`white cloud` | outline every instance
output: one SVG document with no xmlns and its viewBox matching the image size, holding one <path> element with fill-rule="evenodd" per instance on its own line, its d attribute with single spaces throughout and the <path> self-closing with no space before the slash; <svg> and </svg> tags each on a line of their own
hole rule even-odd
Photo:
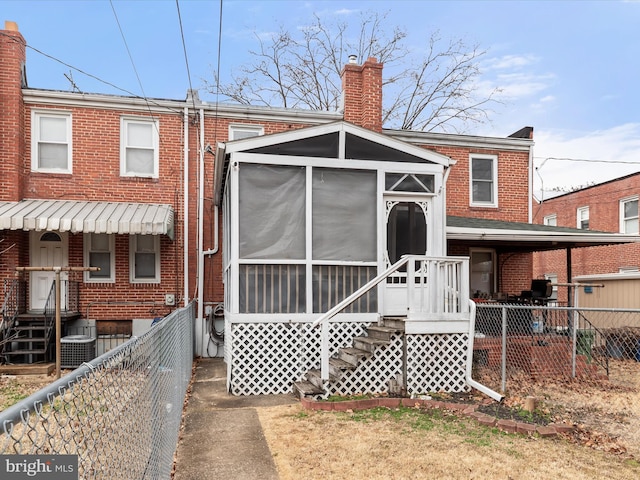
<svg viewBox="0 0 640 480">
<path fill-rule="evenodd" d="M 536 171 L 534 182 L 536 192 L 542 187 L 545 189 L 544 198 L 549 198 L 551 189 L 569 189 L 606 181 L 640 171 L 640 123 L 629 123 L 603 130 L 574 134 L 539 130 L 534 133 L 534 164 Z"/>
<path fill-rule="evenodd" d="M 527 54 L 523 55 L 506 55 L 489 59 L 485 62 L 483 62 L 483 68 L 487 70 L 500 70 L 521 68 L 538 62 L 539 58 L 531 54 Z"/>
</svg>

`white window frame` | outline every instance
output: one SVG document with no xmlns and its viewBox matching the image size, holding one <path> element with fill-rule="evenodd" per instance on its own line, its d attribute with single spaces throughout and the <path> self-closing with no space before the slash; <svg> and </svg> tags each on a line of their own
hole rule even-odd
<svg viewBox="0 0 640 480">
<path fill-rule="evenodd" d="M 638 202 L 638 209 L 640 214 L 640 204 L 638 196 L 628 197 L 620 200 L 619 203 L 620 220 L 619 221 L 620 229 L 620 233 L 629 233 L 638 234 L 640 227 L 634 232 L 626 232 L 626 222 L 629 220 L 634 220 L 639 221 L 638 214 L 634 217 L 625 217 L 624 211 L 625 204 L 632 202 Z"/>
<path fill-rule="evenodd" d="M 132 177 L 155 178 L 159 178 L 159 124 L 158 120 L 141 117 L 126 117 L 121 117 L 120 132 L 120 175 L 124 177 Z M 129 148 L 127 134 L 127 125 L 132 124 L 150 125 L 152 129 L 152 147 L 137 146 L 136 148 L 144 148 L 153 149 L 153 172 L 149 173 L 141 172 L 127 172 L 127 149 Z"/>
<path fill-rule="evenodd" d="M 544 216 L 543 220 L 543 224 L 549 226 L 557 226 L 557 214 L 552 214 Z"/>
<path fill-rule="evenodd" d="M 92 233 L 85 233 L 83 242 L 84 252 L 84 265 L 88 267 L 90 264 L 90 254 L 93 252 L 99 252 L 103 253 L 108 252 L 110 255 L 110 277 L 92 277 L 93 272 L 87 271 L 84 272 L 84 283 L 115 283 L 115 235 L 107 234 L 96 234 L 99 235 L 107 235 L 109 243 L 108 250 L 97 250 L 92 248 Z"/>
<path fill-rule="evenodd" d="M 589 206 L 584 206 L 577 208 L 576 215 L 577 220 L 576 224 L 578 229 L 584 229 L 582 226 L 582 221 L 585 220 L 588 222 L 590 221 L 589 212 Z M 585 228 L 588 230 L 590 227 Z"/>
<path fill-rule="evenodd" d="M 262 125 L 248 124 L 230 124 L 228 128 L 228 135 L 229 141 L 237 140 L 246 138 L 250 138 L 256 136 L 260 136 L 264 135 L 264 128 Z M 236 138 L 236 133 L 243 133 L 246 134 L 240 137 L 241 138 Z"/>
<path fill-rule="evenodd" d="M 495 249 L 487 248 L 469 248 L 469 274 L 471 275 L 474 273 L 472 259 L 473 254 L 478 253 L 489 253 L 491 256 L 492 269 L 491 274 L 492 278 L 491 287 L 492 292 L 487 292 L 491 295 L 495 295 L 497 293 L 498 283 L 497 273 L 498 269 L 497 260 L 497 254 Z M 473 298 L 474 292 L 470 292 L 470 296 Z"/>
<path fill-rule="evenodd" d="M 151 235 L 154 241 L 155 267 L 155 278 L 137 278 L 135 275 L 135 258 L 137 251 L 137 243 L 138 237 L 143 235 L 130 235 L 129 251 L 130 283 L 141 284 L 158 284 L 161 280 L 161 273 L 160 268 L 161 264 L 160 259 L 160 239 L 158 235 Z"/>
<path fill-rule="evenodd" d="M 47 110 L 32 110 L 31 115 L 31 171 L 36 172 L 67 174 L 72 174 L 72 159 L 73 155 L 72 132 L 72 116 L 71 112 Z M 40 119 L 44 117 L 57 118 L 62 118 L 66 119 L 66 142 L 57 142 L 61 144 L 63 143 L 67 145 L 67 168 L 45 168 L 39 166 L 39 144 L 44 142 L 40 142 Z M 47 143 L 56 143 L 56 142 L 45 142 Z"/>
<path fill-rule="evenodd" d="M 494 208 L 498 207 L 498 155 L 476 154 L 469 154 L 469 192 L 470 204 L 471 206 L 490 207 Z M 485 201 L 474 201 L 473 188 L 474 181 L 473 174 L 473 159 L 483 159 L 492 160 L 492 179 L 490 180 L 492 183 L 492 201 L 489 202 Z M 475 180 L 478 181 L 488 181 L 486 180 Z"/>
</svg>

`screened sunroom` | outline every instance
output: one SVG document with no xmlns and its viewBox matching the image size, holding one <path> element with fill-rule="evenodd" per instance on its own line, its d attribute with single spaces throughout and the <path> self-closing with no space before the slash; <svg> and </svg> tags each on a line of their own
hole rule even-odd
<svg viewBox="0 0 640 480">
<path fill-rule="evenodd" d="M 216 153 L 215 199 L 223 208 L 223 276 L 225 284 L 225 354 L 232 389 L 242 393 L 272 393 L 285 391 L 298 373 L 316 361 L 318 333 L 310 326 L 316 319 L 385 270 L 406 254 L 445 257 L 445 171 L 453 161 L 447 157 L 344 122 L 235 141 L 219 145 Z M 407 272 L 406 268 L 397 271 L 346 307 L 332 320 L 345 339 L 385 315 L 407 315 Z"/>
</svg>

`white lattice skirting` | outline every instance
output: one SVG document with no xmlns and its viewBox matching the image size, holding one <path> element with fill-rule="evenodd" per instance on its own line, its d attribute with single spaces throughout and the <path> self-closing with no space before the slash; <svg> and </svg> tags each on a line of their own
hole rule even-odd
<svg viewBox="0 0 640 480">
<path fill-rule="evenodd" d="M 429 335 L 406 335 L 407 349 L 407 394 L 416 394 L 441 391 L 452 392 L 468 391 L 469 387 L 466 382 L 466 364 L 469 338 L 468 334 L 433 334 Z"/>
<path fill-rule="evenodd" d="M 243 323 L 231 324 L 227 322 L 225 334 L 225 359 L 230 370 L 230 392 L 235 395 L 274 394 L 291 393 L 293 382 L 300 379 L 311 369 L 318 369 L 320 365 L 320 329 L 312 329 L 308 323 Z M 449 335 L 394 335 L 389 345 L 377 348 L 375 352 L 360 363 L 355 370 L 345 372 L 340 380 L 329 385 L 327 395 L 334 394 L 379 393 L 388 391 L 388 381 L 403 372 L 403 342 L 407 341 L 407 388 L 409 393 L 422 393 L 430 391 L 466 391 L 465 372 L 468 334 Z M 339 348 L 352 346 L 353 337 L 364 335 L 368 323 L 333 323 L 331 327 L 330 354 L 336 353 Z"/>
</svg>

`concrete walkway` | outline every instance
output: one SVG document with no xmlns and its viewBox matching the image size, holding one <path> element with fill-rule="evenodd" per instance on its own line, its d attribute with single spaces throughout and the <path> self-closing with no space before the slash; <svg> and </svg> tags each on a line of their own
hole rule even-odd
<svg viewBox="0 0 640 480">
<path fill-rule="evenodd" d="M 256 408 L 295 403 L 296 399 L 291 395 L 266 395 L 237 397 L 226 393 L 226 366 L 221 358 L 200 359 L 196 369 L 191 399 L 188 404 L 185 415 L 182 437 L 178 445 L 175 480 L 253 480 L 278 480 L 278 474 L 260 424 Z"/>
</svg>

